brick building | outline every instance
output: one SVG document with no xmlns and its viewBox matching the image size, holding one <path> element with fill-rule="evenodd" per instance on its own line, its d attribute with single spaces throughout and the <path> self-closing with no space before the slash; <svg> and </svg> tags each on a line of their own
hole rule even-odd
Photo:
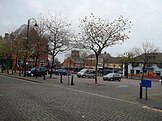
<svg viewBox="0 0 162 121">
<path fill-rule="evenodd" d="M 27 25 L 23 25 L 15 31 L 10 34 L 9 38 L 11 45 L 11 51 L 10 53 L 12 61 L 12 65 L 14 69 L 15 69 L 20 66 L 23 66 L 24 64 L 24 59 L 26 55 L 26 52 L 27 50 L 27 55 L 26 62 L 27 68 L 30 68 L 41 65 L 42 66 L 48 66 L 48 40 L 44 38 L 39 37 L 37 33 L 34 28 L 30 27 L 29 28 L 29 33 L 28 44 L 26 40 Z M 26 49 L 26 43 L 28 48 Z"/>
<path fill-rule="evenodd" d="M 84 68 L 84 64 L 81 58 L 80 57 L 79 51 L 77 50 L 72 50 L 71 53 L 70 57 L 66 58 L 62 64 L 62 67 L 67 68 L 75 68 L 73 69 L 78 68 Z"/>
</svg>

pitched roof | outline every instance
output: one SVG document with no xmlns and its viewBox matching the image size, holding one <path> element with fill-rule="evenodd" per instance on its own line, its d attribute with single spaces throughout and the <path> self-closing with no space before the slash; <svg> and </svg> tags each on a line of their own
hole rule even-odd
<svg viewBox="0 0 162 121">
<path fill-rule="evenodd" d="M 135 57 L 135 61 L 140 62 L 144 62 L 144 59 L 143 61 L 142 56 L 147 56 L 145 57 L 149 60 L 146 62 L 155 63 L 162 63 L 162 53 L 145 53 L 147 54 L 143 54 L 139 56 Z"/>
</svg>

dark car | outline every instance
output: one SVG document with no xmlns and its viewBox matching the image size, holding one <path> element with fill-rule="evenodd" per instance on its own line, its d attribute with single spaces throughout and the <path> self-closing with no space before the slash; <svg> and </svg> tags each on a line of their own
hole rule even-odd
<svg viewBox="0 0 162 121">
<path fill-rule="evenodd" d="M 118 73 L 110 73 L 108 74 L 103 76 L 103 80 L 105 81 L 108 80 L 112 81 L 116 80 L 120 81 L 121 79 L 121 75 Z"/>
<path fill-rule="evenodd" d="M 69 73 L 67 70 L 63 69 L 56 69 L 53 73 L 56 75 L 68 75 Z"/>
<path fill-rule="evenodd" d="M 27 76 L 42 76 L 47 74 L 47 69 L 44 67 L 37 66 L 37 67 L 32 68 L 31 70 L 27 72 Z"/>
</svg>

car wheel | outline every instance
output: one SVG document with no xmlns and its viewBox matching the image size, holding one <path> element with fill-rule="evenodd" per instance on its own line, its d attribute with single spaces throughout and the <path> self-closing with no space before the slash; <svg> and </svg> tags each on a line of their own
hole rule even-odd
<svg viewBox="0 0 162 121">
<path fill-rule="evenodd" d="M 110 81 L 111 81 L 115 80 L 111 78 Z"/>
<path fill-rule="evenodd" d="M 119 81 L 121 81 L 120 77 L 118 80 Z"/>
<path fill-rule="evenodd" d="M 85 78 L 87 76 L 84 75 L 81 77 Z"/>
</svg>

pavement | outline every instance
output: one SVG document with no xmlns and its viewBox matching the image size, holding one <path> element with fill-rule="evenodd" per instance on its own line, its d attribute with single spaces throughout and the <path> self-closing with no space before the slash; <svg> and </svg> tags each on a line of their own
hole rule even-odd
<svg viewBox="0 0 162 121">
<path fill-rule="evenodd" d="M 127 121 L 131 120 L 138 121 L 138 120 L 145 121 L 162 121 L 162 86 L 157 81 L 153 81 L 153 88 L 148 90 L 148 98 L 149 99 L 145 100 L 145 91 L 143 94 L 143 99 L 139 99 L 138 95 L 139 89 L 139 80 L 128 79 L 124 79 L 120 82 L 104 82 L 99 76 L 98 84 L 94 84 L 94 79 L 79 79 L 74 75 L 73 82 L 74 80 L 74 85 L 71 85 L 71 81 L 72 77 L 65 76 L 62 78 L 64 83 L 60 83 L 60 76 L 54 76 L 50 79 L 48 74 L 45 79 L 45 81 L 43 77 L 24 77 L 22 73 L 19 77 L 19 73 L 13 73 L 9 72 L 9 74 L 5 73 L 0 73 L 1 75 L 13 78 L 21 79 L 38 84 L 49 85 L 57 89 L 54 94 L 54 89 L 47 87 L 43 91 L 35 85 L 35 89 L 21 85 L 23 87 L 18 87 L 20 91 L 26 89 L 32 94 L 31 90 L 44 95 L 41 97 L 46 101 L 38 100 L 35 96 L 31 98 L 37 99 L 38 103 L 45 105 L 45 109 L 50 113 L 49 120 L 54 119 L 51 115 L 51 111 L 49 110 L 57 109 L 57 114 L 60 119 L 62 118 L 61 115 L 66 112 L 70 112 L 70 118 L 69 114 L 61 120 L 67 120 L 71 121 L 76 120 L 83 120 L 90 121 L 88 120 L 97 121 L 107 121 L 112 120 L 123 121 L 123 120 Z M 55 105 L 52 104 L 55 102 L 51 102 L 55 97 L 56 99 Z M 58 107 L 64 108 L 64 111 L 59 110 Z M 31 105 L 32 109 L 27 110 L 35 110 Z M 73 114 L 71 114 L 71 111 L 76 112 Z M 43 103 L 48 102 L 48 105 Z M 10 96 L 13 97 L 12 92 Z M 29 105 L 26 102 L 25 105 Z M 33 106 L 37 109 L 38 107 Z M 16 98 L 18 101 L 20 99 Z M 26 109 L 21 109 L 24 111 Z M 123 119 L 123 114 L 125 116 Z M 52 94 L 49 92 L 53 92 Z M 61 97 L 58 95 L 62 95 Z M 28 99 L 23 99 L 26 100 Z M 43 113 L 43 109 L 42 110 Z"/>
<path fill-rule="evenodd" d="M 102 78 L 103 77 L 98 77 L 98 83 L 96 84 L 94 83 L 94 79 L 80 79 L 74 74 L 75 75 L 66 76 L 62 76 L 62 80 L 61 82 L 61 77 L 60 75 L 56 76 L 57 75 L 52 75 L 52 78 L 49 78 L 49 76 L 51 75 L 47 74 L 44 79 L 43 75 L 42 77 L 30 77 L 28 76 L 24 77 L 24 74 L 19 75 L 19 72 L 13 73 L 10 70 L 9 73 L 0 73 L 2 75 L 9 77 L 21 79 L 28 81 L 37 83 L 52 84 L 58 85 L 67 86 L 71 88 L 79 89 L 83 89 L 83 87 L 86 91 L 87 86 L 107 86 L 108 83 L 103 81 Z M 156 90 L 154 87 L 151 91 L 153 91 L 151 95 L 157 95 L 162 93 L 162 86 L 157 79 L 152 79 L 152 86 L 153 84 L 155 88 L 156 86 Z M 136 84 L 137 88 L 138 91 L 139 89 L 139 87 L 140 79 L 135 78 L 133 79 L 124 79 L 124 78 L 121 80 L 126 80 L 125 84 L 128 82 L 128 83 L 132 82 L 132 83 Z M 143 98 L 145 98 L 145 88 L 143 88 Z M 123 87 L 127 85 L 119 83 L 122 88 L 123 85 Z M 160 108 L 158 109 L 162 109 L 161 99 L 160 101 Z M 88 91 L 90 91 L 89 89 Z M 148 96 L 150 96 L 149 94 Z M 156 101 L 155 103 L 157 103 Z M 76 86 L 73 86 L 74 85 Z"/>
</svg>

